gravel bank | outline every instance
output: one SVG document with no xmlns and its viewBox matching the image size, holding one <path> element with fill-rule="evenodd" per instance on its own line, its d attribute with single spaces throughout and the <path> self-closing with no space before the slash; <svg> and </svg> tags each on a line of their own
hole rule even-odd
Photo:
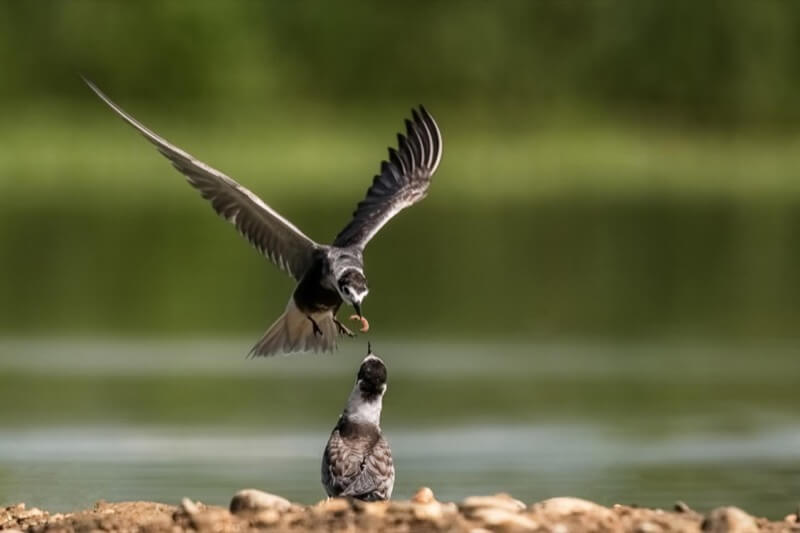
<svg viewBox="0 0 800 533">
<path fill-rule="evenodd" d="M 295 504 L 281 497 L 251 489 L 241 491 L 234 496 L 229 509 L 206 505 L 186 499 L 177 506 L 146 501 L 113 503 L 99 502 L 91 509 L 70 513 L 53 514 L 21 504 L 7 507 L 0 512 L 0 531 L 47 532 L 66 532 L 131 531 L 180 533 L 186 531 L 214 532 L 279 531 L 303 531 L 468 532 L 479 533 L 488 531 L 503 532 L 532 531 L 562 533 L 589 531 L 603 532 L 624 531 L 639 533 L 684 532 L 800 532 L 800 525 L 797 514 L 790 514 L 781 522 L 754 517 L 735 507 L 720 507 L 706 514 L 699 514 L 680 502 L 672 510 L 648 509 L 618 505 L 607 507 L 576 498 L 555 498 L 527 505 L 507 495 L 472 496 L 459 503 L 437 501 L 431 489 L 421 488 L 411 500 L 368 503 L 338 499 L 325 500 L 310 506 Z"/>
</svg>

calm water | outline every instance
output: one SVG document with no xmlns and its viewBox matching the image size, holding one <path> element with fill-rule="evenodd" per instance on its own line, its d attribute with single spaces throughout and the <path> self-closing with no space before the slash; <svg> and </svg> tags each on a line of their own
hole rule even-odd
<svg viewBox="0 0 800 533">
<path fill-rule="evenodd" d="M 796 346 L 781 344 L 739 347 L 704 345 L 486 344 L 468 345 L 395 343 L 387 340 L 374 343 L 386 359 L 390 374 L 383 425 L 393 447 L 397 468 L 396 497 L 408 497 L 419 485 L 431 486 L 441 499 L 457 500 L 467 495 L 506 491 L 527 502 L 558 495 L 582 496 L 606 504 L 619 502 L 667 507 L 680 498 L 699 510 L 730 503 L 762 515 L 780 517 L 793 510 L 800 496 L 800 406 L 795 393 L 798 366 Z M 87 506 L 96 500 L 148 499 L 176 503 L 184 496 L 224 506 L 239 488 L 256 487 L 308 503 L 320 499 L 319 460 L 324 443 L 349 390 L 361 354 L 360 343 L 345 345 L 336 357 L 305 357 L 246 362 L 241 356 L 248 340 L 122 342 L 74 339 L 45 341 L 7 340 L 0 342 L 0 414 L 5 422 L 0 431 L 0 505 L 20 501 L 58 511 Z"/>
</svg>

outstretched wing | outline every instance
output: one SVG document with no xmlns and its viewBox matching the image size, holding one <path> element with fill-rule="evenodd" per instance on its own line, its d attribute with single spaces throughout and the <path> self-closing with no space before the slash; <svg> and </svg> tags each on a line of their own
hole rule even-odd
<svg viewBox="0 0 800 533">
<path fill-rule="evenodd" d="M 441 133 L 434 119 L 421 105 L 418 110 L 412 110 L 412 120 L 406 120 L 406 135 L 398 134 L 398 149 L 389 148 L 389 161 L 382 161 L 380 174 L 376 175 L 367 193 L 366 198 L 359 203 L 351 221 L 339 234 L 333 243 L 336 247 L 357 246 L 363 249 L 369 241 L 394 215 L 424 198 L 431 182 L 431 178 L 441 160 L 442 146 Z"/>
<path fill-rule="evenodd" d="M 207 199 L 218 214 L 233 224 L 242 235 L 263 254 L 279 267 L 298 280 L 305 274 L 313 259 L 313 252 L 319 246 L 287 220 L 272 209 L 253 193 L 223 173 L 207 165 L 181 149 L 171 144 L 144 126 L 112 101 L 89 80 L 84 79 L 88 86 L 113 110 L 129 124 L 135 128 L 148 140 L 183 174 L 191 185 L 200 191 L 203 198 Z"/>
</svg>

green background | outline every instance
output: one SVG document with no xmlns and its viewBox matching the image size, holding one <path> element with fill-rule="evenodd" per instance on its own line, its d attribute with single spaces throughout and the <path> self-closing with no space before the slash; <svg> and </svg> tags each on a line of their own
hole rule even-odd
<svg viewBox="0 0 800 533">
<path fill-rule="evenodd" d="M 317 453 L 342 407 L 368 338 L 390 367 L 384 426 L 397 443 L 398 495 L 407 498 L 419 484 L 431 484 L 444 499 L 506 489 L 529 501 L 562 494 L 667 507 L 677 498 L 702 508 L 731 503 L 777 518 L 795 510 L 800 443 L 797 395 L 800 309 L 800 178 L 800 4 L 780 1 L 392 2 L 0 2 L 0 505 L 22 499 L 58 510 L 89 505 L 93 498 L 177 500 L 186 494 L 224 505 L 232 490 L 253 484 L 306 502 L 319 498 Z M 313 238 L 326 243 L 344 226 L 413 106 L 425 104 L 443 129 L 444 154 L 427 200 L 396 217 L 370 244 L 365 256 L 371 291 L 363 309 L 373 328 L 331 356 L 244 360 L 248 348 L 282 311 L 294 285 L 223 222 L 152 147 L 106 108 L 81 81 L 80 74 L 92 80 L 127 111 L 166 138 L 246 185 Z M 224 451 L 211 443 L 199 464 L 170 460 L 154 444 L 151 469 L 125 459 L 135 435 L 185 430 L 199 437 L 226 435 L 234 445 L 256 431 L 277 437 L 309 431 L 314 456 L 291 463 L 255 454 L 240 470 L 215 463 Z M 493 445 L 440 457 L 420 444 L 452 430 L 467 448 L 484 437 Z M 103 441 L 116 427 L 125 437 Z M 64 439 L 51 456 L 40 451 Z"/>
<path fill-rule="evenodd" d="M 800 8 L 792 3 L 510 2 L 495 10 L 481 2 L 340 3 L 334 10 L 319 3 L 45 2 L 2 4 L 0 62 L 3 66 L 0 173 L 1 329 L 9 333 L 225 334 L 257 332 L 283 309 L 291 285 L 224 225 L 156 152 L 110 113 L 80 81 L 79 72 L 90 78 L 132 114 L 164 136 L 244 183 L 314 238 L 327 242 L 343 227 L 412 106 L 422 102 L 438 117 L 444 136 L 444 156 L 428 200 L 394 220 L 366 252 L 372 291 L 365 308 L 378 333 L 432 337 L 715 337 L 796 337 L 800 306 L 797 175 L 800 72 L 795 53 L 800 43 Z"/>
</svg>

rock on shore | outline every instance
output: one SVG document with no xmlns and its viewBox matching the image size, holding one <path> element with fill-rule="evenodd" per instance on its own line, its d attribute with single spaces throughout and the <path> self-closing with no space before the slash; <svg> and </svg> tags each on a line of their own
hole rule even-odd
<svg viewBox="0 0 800 533">
<path fill-rule="evenodd" d="M 670 511 L 616 505 L 610 508 L 576 498 L 554 498 L 528 505 L 505 494 L 470 497 L 459 503 L 437 501 L 431 489 L 421 488 L 411 500 L 367 503 L 336 498 L 308 506 L 293 503 L 281 497 L 253 489 L 242 490 L 234 496 L 228 509 L 216 506 L 209 506 L 186 499 L 178 506 L 143 501 L 114 503 L 99 502 L 91 509 L 77 512 L 52 514 L 20 504 L 0 510 L 0 530 L 7 532 L 65 532 L 132 531 L 181 533 L 185 531 L 229 533 L 252 531 L 301 531 L 468 532 L 474 533 L 535 531 L 559 533 L 624 531 L 635 533 L 686 532 L 733 533 L 780 532 L 800 532 L 800 524 L 797 514 L 788 515 L 783 521 L 776 522 L 754 517 L 735 507 L 720 507 L 703 516 L 680 502 Z"/>
</svg>

